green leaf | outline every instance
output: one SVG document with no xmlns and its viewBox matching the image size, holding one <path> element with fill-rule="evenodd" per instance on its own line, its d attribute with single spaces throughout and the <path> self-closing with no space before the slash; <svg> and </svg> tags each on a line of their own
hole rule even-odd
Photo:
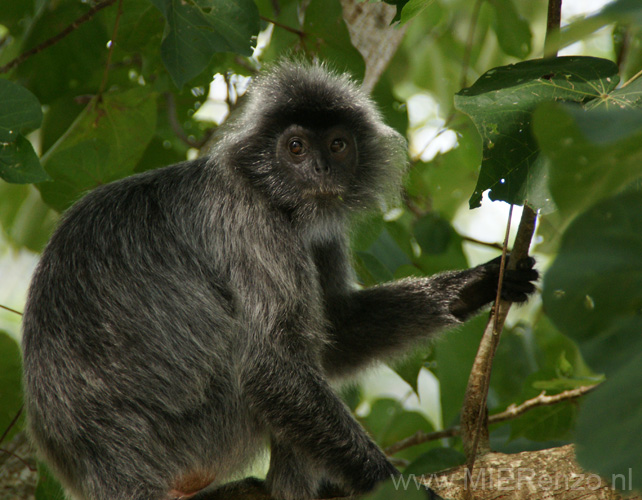
<svg viewBox="0 0 642 500">
<path fill-rule="evenodd" d="M 535 358 L 537 351 L 536 346 L 532 346 L 532 332 L 519 325 L 510 329 L 506 326 L 494 358 L 491 382 L 491 390 L 489 398 L 489 406 L 491 410 L 497 408 L 503 410 L 510 404 L 520 402 L 520 395 L 527 380 L 537 368 L 537 362 Z"/>
<path fill-rule="evenodd" d="M 487 319 L 483 314 L 465 323 L 462 327 L 439 338 L 435 343 L 435 358 L 437 365 L 436 370 L 440 384 L 440 393 L 442 412 L 442 420 L 445 427 L 452 425 L 457 421 L 462 405 L 470 371 Z"/>
<path fill-rule="evenodd" d="M 10 427 L 9 426 L 22 407 L 21 372 L 21 356 L 19 347 L 15 340 L 7 333 L 0 330 L 0 365 L 2 368 L 0 371 L 0 434 Z M 13 427 L 5 439 L 10 439 L 22 426 L 21 420 L 17 425 Z"/>
<path fill-rule="evenodd" d="M 81 23 L 67 36 L 45 50 L 40 51 L 27 59 L 17 67 L 16 74 L 22 84 L 34 93 L 42 104 L 47 104 L 64 96 L 72 95 L 76 97 L 83 94 L 94 95 L 103 77 L 108 52 L 105 48 L 110 36 L 98 16 L 88 22 Z M 23 41 L 22 50 L 26 51 L 59 34 L 66 27 L 88 12 L 91 7 L 89 2 L 62 1 L 48 3 L 35 20 L 28 24 L 27 37 Z M 110 34 L 113 26 L 108 29 Z"/>
<path fill-rule="evenodd" d="M 543 298 L 546 311 L 560 329 L 578 341 L 581 351 L 589 365 L 607 375 L 607 381 L 588 397 L 580 415 L 577 430 L 577 452 L 581 464 L 605 475 L 630 473 L 633 480 L 642 473 L 642 452 L 637 442 L 630 437 L 642 434 L 642 398 L 639 390 L 642 378 L 642 283 L 642 191 L 629 191 L 604 200 L 576 218 L 569 226 L 562 240 L 558 256 L 545 276 Z"/>
<path fill-rule="evenodd" d="M 350 233 L 350 238 L 351 248 L 355 251 L 367 251 L 377 239 L 380 235 L 384 228 L 384 222 L 381 213 L 371 212 L 359 216 L 353 223 Z"/>
<path fill-rule="evenodd" d="M 0 10 L 0 24 L 8 28 L 12 35 L 22 31 L 25 27 L 24 18 L 28 16 L 32 16 L 34 7 L 33 2 L 29 1 L 20 2 L 16 1 L 4 1 Z"/>
<path fill-rule="evenodd" d="M 418 377 L 421 370 L 424 366 L 427 358 L 426 348 L 421 348 L 421 347 L 414 350 L 410 355 L 405 357 L 400 361 L 395 363 L 392 367 L 395 372 L 406 382 L 411 386 L 415 394 L 419 395 L 418 390 Z"/>
<path fill-rule="evenodd" d="M 417 3 L 416 1 L 410 0 L 382 0 L 386 3 L 395 7 L 396 7 L 396 13 L 394 18 L 393 18 L 392 22 L 397 22 L 401 20 L 402 13 L 405 6 L 411 3 Z"/>
<path fill-rule="evenodd" d="M 58 214 L 47 206 L 42 200 L 40 194 L 33 185 L 23 185 L 4 183 L 0 182 L 0 225 L 9 243 L 18 248 L 26 248 L 34 252 L 41 252 L 51 235 L 58 218 Z"/>
<path fill-rule="evenodd" d="M 420 456 L 404 469 L 403 474 L 406 475 L 414 474 L 418 476 L 437 472 L 456 467 L 465 463 L 466 459 L 462 453 L 452 448 L 439 447 L 430 450 Z"/>
<path fill-rule="evenodd" d="M 156 124 L 156 96 L 146 88 L 140 87 L 123 92 L 104 95 L 101 103 L 91 102 L 68 131 L 43 157 L 43 164 L 55 181 L 38 185 L 44 201 L 53 208 L 60 211 L 66 209 L 84 193 L 100 185 L 131 174 L 153 136 Z"/>
<path fill-rule="evenodd" d="M 161 47 L 162 59 L 175 84 L 179 88 L 202 72 L 207 66 L 215 52 L 232 52 L 248 56 L 252 54 L 253 38 L 257 36 L 260 28 L 258 9 L 252 0 L 240 0 L 233 2 L 225 0 L 197 0 L 196 5 L 178 0 L 151 0 L 164 16 L 167 22 L 164 38 Z"/>
<path fill-rule="evenodd" d="M 642 309 L 642 201 L 642 193 L 634 191 L 620 194 L 599 203 L 575 219 L 564 234 L 557 257 L 545 276 L 543 295 L 546 312 L 561 331 L 582 342 L 612 335 L 612 328 L 623 318 L 638 317 Z"/>
<path fill-rule="evenodd" d="M 51 179 L 42 167 L 38 158 L 31 144 L 23 135 L 38 128 L 42 121 L 42 113 L 40 104 L 36 96 L 23 87 L 4 79 L 0 79 L 0 176 L 8 182 L 17 183 L 25 183 L 40 182 Z"/>
<path fill-rule="evenodd" d="M 355 270 L 361 282 L 366 286 L 372 286 L 381 283 L 392 281 L 394 277 L 391 271 L 388 270 L 384 264 L 373 255 L 367 252 L 357 251 L 354 255 L 355 263 L 354 261 Z"/>
<path fill-rule="evenodd" d="M 578 107 L 548 103 L 537 109 L 534 115 L 533 127 L 543 153 L 550 159 L 550 190 L 557 206 L 564 216 L 569 217 L 599 200 L 615 193 L 632 180 L 642 176 L 642 113 L 637 110 L 597 108 L 587 112 Z"/>
<path fill-rule="evenodd" d="M 573 429 L 577 416 L 577 407 L 571 403 L 568 402 L 551 406 L 535 408 L 527 412 L 515 420 L 511 422 L 511 439 L 516 439 L 520 437 L 524 437 L 533 441 L 566 440 L 571 438 Z"/>
<path fill-rule="evenodd" d="M 632 354 L 626 362 L 618 367 L 617 372 L 585 399 L 577 424 L 576 437 L 577 458 L 582 467 L 599 472 L 604 477 L 626 477 L 626 482 L 614 480 L 614 486 L 642 490 L 642 450 L 636 437 L 642 435 L 642 366 L 642 353 L 638 350 L 634 352 L 630 347 Z M 639 317 L 634 329 L 629 332 L 632 336 L 639 337 L 642 330 L 642 321 Z"/>
<path fill-rule="evenodd" d="M 458 146 L 444 154 L 437 155 L 430 163 L 416 162 L 410 171 L 406 185 L 407 192 L 421 203 L 424 198 L 426 206 L 450 219 L 455 215 L 468 195 L 474 188 L 477 180 L 478 166 L 481 161 L 481 152 L 479 136 L 470 123 L 470 127 L 463 127 L 457 131 L 458 137 Z"/>
<path fill-rule="evenodd" d="M 599 108 L 620 110 L 625 109 L 642 109 L 642 78 L 638 78 L 625 87 L 618 88 L 608 94 L 603 94 L 599 100 L 592 101 L 587 105 L 587 109 Z"/>
<path fill-rule="evenodd" d="M 618 82 L 617 67 L 612 61 L 589 57 L 561 57 L 553 59 L 529 61 L 493 69 L 482 75 L 472 87 L 460 91 L 455 97 L 455 106 L 471 117 L 483 141 L 483 157 L 481 171 L 475 191 L 470 200 L 470 208 L 479 207 L 484 190 L 490 189 L 490 198 L 520 205 L 526 202 L 537 207 L 545 207 L 548 194 L 544 188 L 545 172 L 545 162 L 540 158 L 539 149 L 531 129 L 532 113 L 540 103 L 548 101 L 564 101 L 585 102 L 599 97 L 615 88 Z"/>
<path fill-rule="evenodd" d="M 161 40 L 165 22 L 162 15 L 156 7 L 148 0 L 127 0 L 127 6 L 120 15 L 118 35 L 115 41 L 117 46 L 130 53 L 137 53 L 144 52 L 145 48 L 154 46 L 154 51 L 158 51 L 157 47 Z M 109 16 L 106 25 L 113 26 L 116 20 L 118 13 L 118 9 L 106 9 L 105 14 Z"/>
<path fill-rule="evenodd" d="M 502 49 L 506 54 L 522 59 L 526 57 L 531 51 L 531 47 L 532 35 L 529 24 L 524 18 L 520 16 L 511 0 L 493 0 L 489 3 L 493 6 L 495 16 L 494 23 L 494 28 L 500 45 Z"/>
<path fill-rule="evenodd" d="M 428 213 L 416 222 L 414 229 L 414 235 L 423 252 L 430 254 L 440 254 L 446 252 L 455 233 L 453 229 L 448 221 L 433 213 Z"/>
<path fill-rule="evenodd" d="M 51 179 L 40 163 L 40 161 L 31 144 L 24 136 L 17 134 L 16 140 L 5 144 L 0 147 L 0 175 L 5 181 L 13 183 L 31 183 L 47 181 Z"/>
<path fill-rule="evenodd" d="M 46 465 L 42 463 L 38 463 L 38 482 L 36 487 L 35 496 L 35 500 L 64 500 L 66 496 L 60 484 L 53 475 Z"/>
<path fill-rule="evenodd" d="M 0 79 L 0 142 L 5 143 L 14 141 L 17 134 L 21 133 L 25 134 L 38 128 L 42 121 L 42 113 L 40 104 L 37 98 L 26 88 L 4 79 Z"/>
<path fill-rule="evenodd" d="M 348 30 L 344 20 L 340 0 L 312 0 L 305 12 L 304 32 L 309 36 L 310 40 L 304 43 L 312 45 L 308 49 L 312 51 L 325 61 L 331 61 L 334 68 L 348 72 L 357 79 L 362 79 L 365 73 L 365 63 L 360 53 L 352 44 Z"/>
<path fill-rule="evenodd" d="M 410 0 L 402 6 L 401 13 L 399 17 L 399 6 L 396 8 L 398 9 L 396 17 L 393 20 L 393 22 L 398 20 L 402 24 L 404 24 L 420 14 L 421 12 L 432 4 L 433 4 L 435 0 Z"/>
<path fill-rule="evenodd" d="M 370 413 L 363 419 L 363 423 L 377 442 L 384 447 L 389 446 L 411 435 L 420 429 L 426 432 L 430 432 L 434 430 L 432 425 L 423 414 L 415 411 L 409 411 L 403 408 L 399 402 L 391 399 L 379 399 L 373 402 Z"/>
<path fill-rule="evenodd" d="M 378 259 L 378 261 L 382 263 L 388 271 L 392 274 L 400 267 L 412 263 L 408 257 L 401 249 L 388 230 L 386 228 L 379 236 L 370 248 L 368 252 Z"/>
<path fill-rule="evenodd" d="M 262 61 L 271 61 L 278 60 L 283 57 L 283 54 L 291 53 L 301 46 L 302 39 L 298 33 L 282 28 L 285 26 L 299 31 L 303 30 L 302 21 L 299 16 L 300 12 L 300 4 L 298 0 L 283 0 L 278 3 L 278 17 L 274 11 L 272 0 L 267 0 L 269 8 L 261 5 L 266 1 L 260 2 L 259 7 L 263 16 L 275 21 L 280 25 L 275 25 L 269 43 L 263 52 L 261 56 Z"/>
</svg>

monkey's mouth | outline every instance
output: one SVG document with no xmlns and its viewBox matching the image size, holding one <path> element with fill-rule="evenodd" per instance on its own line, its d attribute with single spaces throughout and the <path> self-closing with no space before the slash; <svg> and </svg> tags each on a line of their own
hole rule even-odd
<svg viewBox="0 0 642 500">
<path fill-rule="evenodd" d="M 344 190 L 336 187 L 324 187 L 313 190 L 309 193 L 310 197 L 322 200 L 326 200 L 337 199 L 338 201 L 342 201 L 344 193 Z"/>
</svg>

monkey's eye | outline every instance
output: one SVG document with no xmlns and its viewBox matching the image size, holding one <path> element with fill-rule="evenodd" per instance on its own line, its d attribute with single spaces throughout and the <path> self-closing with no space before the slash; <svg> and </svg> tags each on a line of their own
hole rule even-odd
<svg viewBox="0 0 642 500">
<path fill-rule="evenodd" d="M 346 141 L 340 138 L 336 138 L 334 139 L 333 139 L 330 145 L 330 150 L 334 153 L 339 153 L 343 151 L 347 146 L 347 145 Z"/>
<path fill-rule="evenodd" d="M 289 151 L 293 154 L 298 156 L 301 155 L 305 153 L 305 149 L 304 145 L 302 141 L 298 139 L 291 139 L 288 144 Z"/>
</svg>

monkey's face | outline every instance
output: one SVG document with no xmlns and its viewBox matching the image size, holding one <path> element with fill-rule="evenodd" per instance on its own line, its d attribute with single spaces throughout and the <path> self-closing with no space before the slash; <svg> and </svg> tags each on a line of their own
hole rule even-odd
<svg viewBox="0 0 642 500">
<path fill-rule="evenodd" d="M 281 174 L 287 177 L 289 183 L 297 188 L 302 202 L 327 204 L 340 203 L 352 184 L 358 161 L 357 143 L 354 136 L 347 127 L 340 125 L 323 128 L 312 128 L 297 124 L 293 124 L 286 128 L 279 136 L 276 147 L 277 160 Z"/>
</svg>

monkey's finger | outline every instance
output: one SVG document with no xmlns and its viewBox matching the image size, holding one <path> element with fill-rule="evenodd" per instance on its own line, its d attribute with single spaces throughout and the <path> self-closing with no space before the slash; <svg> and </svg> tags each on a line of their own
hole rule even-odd
<svg viewBox="0 0 642 500">
<path fill-rule="evenodd" d="M 518 261 L 517 266 L 516 266 L 518 270 L 529 270 L 533 268 L 536 262 L 536 260 L 532 257 L 528 256 Z"/>
</svg>

